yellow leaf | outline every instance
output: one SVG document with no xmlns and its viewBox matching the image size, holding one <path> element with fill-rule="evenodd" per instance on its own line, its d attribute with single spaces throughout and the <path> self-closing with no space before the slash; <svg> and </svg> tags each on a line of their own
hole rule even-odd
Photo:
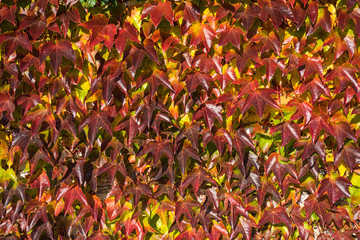
<svg viewBox="0 0 360 240">
<path fill-rule="evenodd" d="M 351 179 L 351 182 L 353 186 L 360 187 L 360 175 L 358 174 L 356 174 L 354 173 Z"/>
</svg>

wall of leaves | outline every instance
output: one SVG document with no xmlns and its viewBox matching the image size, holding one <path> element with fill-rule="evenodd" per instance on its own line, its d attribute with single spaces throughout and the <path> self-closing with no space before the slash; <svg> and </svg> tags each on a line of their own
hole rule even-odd
<svg viewBox="0 0 360 240">
<path fill-rule="evenodd" d="M 359 55 L 360 19 L 360 3 L 355 0 L 288 0 L 246 0 L 242 1 L 212 0 L 91 1 L 65 0 L 1 0 L 0 5 L 0 197 L 0 237 L 7 239 L 310 239 L 354 239 L 360 236 L 360 151 L 358 146 L 360 114 Z"/>
</svg>

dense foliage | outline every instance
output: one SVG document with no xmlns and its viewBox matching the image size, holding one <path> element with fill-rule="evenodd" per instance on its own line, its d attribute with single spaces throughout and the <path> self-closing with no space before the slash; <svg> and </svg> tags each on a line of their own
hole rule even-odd
<svg viewBox="0 0 360 240">
<path fill-rule="evenodd" d="M 0 236 L 9 239 L 213 239 L 352 239 L 359 237 L 360 209 L 360 150 L 358 146 L 360 114 L 359 54 L 360 20 L 360 3 L 354 0 L 324 1 L 292 0 L 224 1 L 203 0 L 153 1 L 1 0 L 0 5 L 0 42 L 1 46 L 0 89 Z"/>
</svg>

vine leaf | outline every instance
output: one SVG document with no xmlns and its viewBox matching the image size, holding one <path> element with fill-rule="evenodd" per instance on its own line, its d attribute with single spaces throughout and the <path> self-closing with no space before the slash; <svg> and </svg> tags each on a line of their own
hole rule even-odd
<svg viewBox="0 0 360 240">
<path fill-rule="evenodd" d="M 350 198 L 350 196 L 349 187 L 352 186 L 351 182 L 347 179 L 343 177 L 332 177 L 330 176 L 329 178 L 325 178 L 320 182 L 320 186 L 318 190 L 318 195 L 321 196 L 325 194 L 326 192 L 331 204 L 333 205 L 336 201 L 342 197 Z"/>
<path fill-rule="evenodd" d="M 173 150 L 169 141 L 163 140 L 165 141 L 158 141 L 160 142 L 153 141 L 149 142 L 138 154 L 138 156 L 141 156 L 146 154 L 151 153 L 153 158 L 154 158 L 154 165 L 158 162 L 163 155 L 166 155 L 173 163 L 174 159 L 174 154 Z"/>
<path fill-rule="evenodd" d="M 40 49 L 40 63 L 43 63 L 45 59 L 49 56 L 50 58 L 50 62 L 56 74 L 58 72 L 60 65 L 62 61 L 62 57 L 65 57 L 74 63 L 76 58 L 75 53 L 73 49 L 70 41 L 65 39 L 61 39 L 61 40 L 56 41 L 56 43 L 52 42 L 48 42 L 43 45 Z"/>
<path fill-rule="evenodd" d="M 191 184 L 194 190 L 194 191 L 196 195 L 198 191 L 202 182 L 206 181 L 215 185 L 216 187 L 217 185 L 217 183 L 216 182 L 209 173 L 206 172 L 202 167 L 198 167 L 197 169 L 185 178 L 181 185 L 181 190 L 184 191 L 184 189 L 188 187 Z"/>
<path fill-rule="evenodd" d="M 251 106 L 251 105 L 254 106 L 256 111 L 258 115 L 262 118 L 265 108 L 266 104 L 274 108 L 279 109 L 279 105 L 277 103 L 271 96 L 277 92 L 271 89 L 258 89 L 255 91 L 250 91 L 246 100 L 243 107 L 242 113 L 244 114 Z"/>
<path fill-rule="evenodd" d="M 188 34 L 191 34 L 191 40 L 190 45 L 195 46 L 197 46 L 201 41 L 207 49 L 208 50 L 210 50 L 212 43 L 213 38 L 216 38 L 216 34 L 214 30 L 207 24 L 203 23 L 201 23 L 195 22 L 197 23 L 193 23 L 188 31 Z"/>
<path fill-rule="evenodd" d="M 291 221 L 285 208 L 283 207 L 277 207 L 275 208 L 270 208 L 265 210 L 262 217 L 259 222 L 257 226 L 261 226 L 267 223 L 276 224 L 285 224 L 292 233 L 292 230 Z"/>
<path fill-rule="evenodd" d="M 180 221 L 179 220 L 182 215 L 184 215 L 189 219 L 187 220 L 191 220 L 193 215 L 193 211 L 192 208 L 199 207 L 201 206 L 201 204 L 195 201 L 189 200 L 186 200 L 182 201 L 177 201 L 175 207 L 175 217 L 176 221 Z"/>
<path fill-rule="evenodd" d="M 200 124 L 196 123 L 192 123 L 192 124 L 185 123 L 185 129 L 183 129 L 181 133 L 177 136 L 177 142 L 179 142 L 183 139 L 185 138 L 189 140 L 191 143 L 193 148 L 198 149 L 198 141 L 200 128 Z"/>
<path fill-rule="evenodd" d="M 1 44 L 6 41 L 5 55 L 8 56 L 11 54 L 16 50 L 19 45 L 25 49 L 31 52 L 32 50 L 32 45 L 28 38 L 28 37 L 25 33 L 21 32 L 17 32 L 13 33 L 7 33 L 0 35 L 0 44 Z"/>
<path fill-rule="evenodd" d="M 157 28 L 160 22 L 162 17 L 163 17 L 173 25 L 174 17 L 174 15 L 170 1 L 166 1 L 164 2 L 160 2 L 159 1 L 157 5 L 146 5 L 143 10 L 141 18 L 145 18 L 146 16 L 150 15 L 151 19 L 154 24 L 155 28 Z"/>
<path fill-rule="evenodd" d="M 194 147 L 188 145 L 184 145 L 181 150 L 177 157 L 179 163 L 180 169 L 183 175 L 185 173 L 186 165 L 187 162 L 189 158 L 190 157 L 200 162 L 201 162 L 201 158 L 200 158 L 198 153 Z"/>
<path fill-rule="evenodd" d="M 80 132 L 84 129 L 85 125 L 89 127 L 88 133 L 88 137 L 90 146 L 93 146 L 93 144 L 96 139 L 96 135 L 101 126 L 106 132 L 107 130 L 108 134 L 112 136 L 112 129 L 111 124 L 108 119 L 108 115 L 106 112 L 102 111 L 93 111 L 91 114 L 80 123 L 78 132 L 79 131 Z"/>
<path fill-rule="evenodd" d="M 56 130 L 57 129 L 56 126 L 55 118 L 50 108 L 42 108 L 44 109 L 39 109 L 33 112 L 28 113 L 23 119 L 22 118 L 21 124 L 25 124 L 31 121 L 32 123 L 31 125 L 32 133 L 38 133 L 40 129 L 42 123 L 45 121 L 50 125 L 52 129 Z"/>
<path fill-rule="evenodd" d="M 221 124 L 222 122 L 222 114 L 221 116 L 222 107 L 220 106 L 215 105 L 215 100 L 209 100 L 201 105 L 196 111 L 193 116 L 193 121 L 198 119 L 202 117 L 204 117 L 209 128 L 211 130 L 214 124 L 215 119 L 218 119 Z"/>
<path fill-rule="evenodd" d="M 342 160 L 348 167 L 349 167 L 351 171 L 355 168 L 357 159 L 360 159 L 360 150 L 352 144 L 350 143 L 349 143 L 344 146 L 343 146 L 341 150 L 335 154 L 334 163 L 335 163 L 335 167 L 339 166 Z"/>
</svg>

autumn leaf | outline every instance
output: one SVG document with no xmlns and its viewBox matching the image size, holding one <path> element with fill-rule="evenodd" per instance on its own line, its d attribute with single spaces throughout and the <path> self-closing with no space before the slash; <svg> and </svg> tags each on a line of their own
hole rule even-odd
<svg viewBox="0 0 360 240">
<path fill-rule="evenodd" d="M 332 205 L 339 199 L 342 197 L 350 198 L 349 187 L 352 185 L 348 179 L 341 177 L 336 176 L 334 177 L 324 178 L 321 182 L 318 191 L 318 195 L 321 196 L 325 194 L 326 193 Z"/>
<path fill-rule="evenodd" d="M 22 32 L 16 32 L 14 33 L 7 33 L 0 35 L 0 44 L 4 43 L 2 42 L 6 42 L 6 44 L 5 55 L 8 56 L 14 52 L 17 48 L 19 45 L 23 48 L 31 52 L 32 50 L 32 46 L 26 34 Z"/>
<path fill-rule="evenodd" d="M 259 219 L 258 226 L 261 226 L 267 223 L 276 224 L 285 224 L 288 228 L 288 229 L 291 233 L 292 231 L 291 221 L 285 208 L 283 207 L 275 207 L 277 208 L 269 209 L 265 209 L 265 210 L 261 219 L 260 220 Z"/>
<path fill-rule="evenodd" d="M 108 134 L 112 136 L 112 129 L 111 124 L 106 113 L 102 111 L 92 111 L 91 114 L 80 123 L 78 131 L 80 132 L 85 128 L 83 127 L 88 126 L 88 133 L 89 145 L 90 143 L 91 147 L 96 139 L 96 135 L 101 126 L 106 132 L 107 130 Z"/>
<path fill-rule="evenodd" d="M 196 22 L 198 23 L 193 23 L 187 33 L 187 34 L 191 34 L 191 40 L 190 45 L 195 46 L 202 42 L 204 45 L 208 50 L 211 48 L 212 42 L 213 39 L 216 38 L 216 34 L 215 32 L 208 24 L 202 23 Z"/>
<path fill-rule="evenodd" d="M 193 120 L 196 120 L 202 117 L 204 117 L 209 128 L 211 130 L 214 124 L 215 119 L 218 119 L 219 122 L 222 123 L 222 114 L 221 116 L 222 107 L 220 106 L 215 105 L 215 102 L 211 100 L 210 101 L 203 103 L 196 111 L 193 116 Z"/>
<path fill-rule="evenodd" d="M 67 40 L 58 40 L 56 43 L 52 42 L 48 42 L 43 45 L 40 49 L 40 63 L 44 62 L 44 60 L 48 57 L 50 57 L 50 62 L 52 66 L 54 71 L 57 73 L 61 64 L 62 60 L 62 57 L 64 57 L 75 63 L 75 54 L 70 42 Z"/>
</svg>

